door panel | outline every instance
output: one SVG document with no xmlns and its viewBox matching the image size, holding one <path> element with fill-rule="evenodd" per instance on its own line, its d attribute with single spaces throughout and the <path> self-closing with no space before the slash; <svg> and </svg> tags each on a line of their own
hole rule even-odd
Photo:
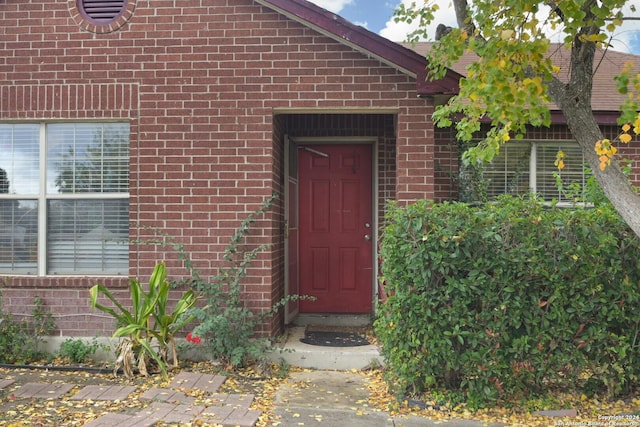
<svg viewBox="0 0 640 427">
<path fill-rule="evenodd" d="M 311 278 L 310 276 L 311 289 L 314 294 L 321 292 L 329 292 L 328 282 L 329 283 L 329 247 L 314 247 L 310 248 L 311 262 Z"/>
<path fill-rule="evenodd" d="M 300 147 L 298 151 L 299 195 L 299 256 L 300 294 L 314 296 L 316 301 L 300 301 L 300 311 L 307 313 L 370 313 L 372 308 L 372 243 L 370 225 L 372 221 L 372 153 L 370 145 L 354 144 L 350 145 L 317 145 Z"/>
<path fill-rule="evenodd" d="M 330 184 L 329 180 L 313 180 L 309 185 L 311 201 L 312 206 L 329 206 L 330 200 Z M 329 215 L 329 211 L 324 209 L 315 209 L 309 213 L 311 217 L 310 231 L 316 233 L 328 233 L 330 230 L 329 226 L 330 222 Z"/>
</svg>

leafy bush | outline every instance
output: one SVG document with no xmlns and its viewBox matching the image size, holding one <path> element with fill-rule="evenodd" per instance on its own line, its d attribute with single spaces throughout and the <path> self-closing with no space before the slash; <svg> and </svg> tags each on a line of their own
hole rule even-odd
<svg viewBox="0 0 640 427">
<path fill-rule="evenodd" d="M 89 344 L 81 339 L 73 339 L 69 338 L 63 342 L 60 348 L 60 356 L 69 359 L 69 361 L 75 364 L 82 364 L 87 362 L 96 352 L 100 346 L 95 338 Z"/>
<path fill-rule="evenodd" d="M 251 361 L 265 362 L 266 352 L 270 347 L 269 340 L 254 337 L 256 327 L 269 317 L 273 315 L 289 301 L 307 297 L 294 295 L 287 296 L 279 300 L 267 311 L 256 314 L 246 306 L 242 300 L 243 282 L 254 259 L 268 248 L 268 244 L 257 245 L 251 249 L 243 247 L 254 223 L 270 209 L 277 196 L 274 194 L 263 202 L 259 208 L 242 221 L 225 249 L 224 258 L 227 264 L 221 268 L 216 275 L 208 279 L 202 278 L 189 262 L 188 267 L 192 274 L 190 285 L 194 290 L 203 294 L 206 302 L 204 307 L 194 307 L 191 311 L 200 322 L 194 329 L 194 334 L 204 337 L 211 357 L 234 368 L 245 365 Z"/>
<path fill-rule="evenodd" d="M 27 361 L 23 360 L 22 351 L 23 343 L 26 342 L 27 334 L 23 326 L 22 322 L 15 321 L 10 313 L 0 313 L 0 363 L 10 364 L 19 363 L 26 363 Z"/>
<path fill-rule="evenodd" d="M 240 248 L 255 221 L 269 209 L 275 198 L 273 196 L 264 202 L 258 210 L 244 219 L 225 250 L 224 258 L 228 265 L 220 270 L 217 275 L 208 280 L 202 280 L 196 272 L 191 286 L 205 295 L 206 303 L 203 308 L 194 308 L 193 312 L 200 322 L 194 330 L 195 335 L 206 337 L 206 343 L 212 358 L 235 367 L 242 365 L 250 358 L 259 358 L 266 352 L 267 344 L 264 340 L 251 339 L 255 332 L 255 327 L 262 321 L 262 317 L 255 314 L 241 300 L 242 289 L 241 282 L 246 276 L 252 261 L 262 252 L 267 249 L 268 245 L 259 245 L 248 251 L 242 251 Z"/>
<path fill-rule="evenodd" d="M 44 337 L 53 333 L 56 328 L 56 324 L 53 316 L 40 296 L 34 296 L 34 308 L 32 309 L 31 316 L 19 323 L 27 336 L 22 343 L 20 352 L 23 360 L 29 363 L 44 359 L 48 359 L 53 356 L 43 349 L 41 345 L 46 344 Z"/>
<path fill-rule="evenodd" d="M 16 320 L 11 314 L 0 311 L 0 363 L 17 364 L 26 364 L 39 361 L 43 359 L 48 359 L 50 356 L 47 352 L 41 349 L 41 345 L 45 343 L 43 336 L 52 334 L 55 329 L 56 325 L 51 312 L 47 309 L 45 304 L 39 296 L 34 296 L 34 307 L 31 314 L 31 317 L 25 320 Z"/>
<path fill-rule="evenodd" d="M 587 393 L 604 389 L 611 395 L 622 393 L 637 382 L 640 369 L 638 350 L 640 295 L 640 241 L 607 205 L 592 209 L 572 209 L 546 208 L 537 201 L 504 197 L 494 204 L 474 208 L 461 203 L 434 204 L 424 201 L 402 208 L 390 204 L 381 250 L 383 279 L 388 299 L 382 303 L 375 326 L 388 366 L 389 379 L 399 394 L 419 393 L 428 389 L 445 388 L 474 407 L 484 406 L 504 397 L 524 397 L 557 387 L 567 387 Z"/>
</svg>

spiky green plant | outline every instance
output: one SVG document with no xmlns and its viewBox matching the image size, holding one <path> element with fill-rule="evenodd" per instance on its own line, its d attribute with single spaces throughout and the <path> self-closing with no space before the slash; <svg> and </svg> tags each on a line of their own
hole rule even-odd
<svg viewBox="0 0 640 427">
<path fill-rule="evenodd" d="M 116 350 L 116 362 L 114 368 L 114 375 L 121 367 L 128 378 L 134 377 L 135 365 L 143 376 L 149 376 L 148 367 L 151 361 L 155 362 L 163 375 L 167 378 L 167 364 L 169 351 L 172 355 L 172 368 L 178 366 L 178 360 L 174 334 L 195 319 L 185 314 L 197 302 L 198 297 L 193 290 L 186 291 L 178 301 L 172 311 L 167 310 L 170 286 L 167 279 L 166 264 L 162 262 L 156 265 L 149 279 L 148 292 L 144 291 L 142 283 L 133 277 L 130 281 L 129 290 L 132 308 L 130 310 L 120 303 L 103 284 L 94 285 L 90 290 L 92 308 L 100 310 L 113 316 L 118 326 L 112 337 L 122 338 Z M 115 309 L 96 302 L 101 293 L 115 305 Z"/>
</svg>

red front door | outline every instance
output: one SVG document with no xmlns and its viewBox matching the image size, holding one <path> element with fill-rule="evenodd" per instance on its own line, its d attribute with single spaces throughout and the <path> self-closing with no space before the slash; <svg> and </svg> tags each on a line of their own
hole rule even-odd
<svg viewBox="0 0 640 427">
<path fill-rule="evenodd" d="M 372 215 L 372 151 L 370 145 L 354 144 L 350 145 L 319 145 L 301 146 L 298 150 L 299 200 L 299 262 L 300 294 L 314 296 L 316 301 L 300 301 L 300 311 L 307 313 L 370 313 L 372 308 L 372 246 L 373 242 Z"/>
</svg>

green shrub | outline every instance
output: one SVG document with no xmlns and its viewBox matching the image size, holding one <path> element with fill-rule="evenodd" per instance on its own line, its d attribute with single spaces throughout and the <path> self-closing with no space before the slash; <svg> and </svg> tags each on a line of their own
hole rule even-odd
<svg viewBox="0 0 640 427">
<path fill-rule="evenodd" d="M 63 342 L 60 348 L 60 356 L 69 359 L 70 362 L 76 364 L 84 364 L 94 355 L 100 346 L 95 337 L 89 344 L 81 339 L 73 339 L 69 338 Z"/>
<path fill-rule="evenodd" d="M 21 351 L 23 342 L 26 342 L 27 336 L 26 332 L 21 322 L 15 321 L 11 315 L 7 313 L 0 313 L 0 363 L 9 364 L 22 363 L 26 362 L 22 358 Z"/>
<path fill-rule="evenodd" d="M 43 336 L 52 334 L 55 329 L 56 325 L 52 315 L 48 310 L 42 300 L 39 296 L 34 296 L 34 307 L 31 314 L 31 317 L 25 320 L 16 320 L 10 313 L 6 313 L 0 310 L 0 363 L 15 364 L 27 364 L 39 361 L 43 359 L 49 359 L 51 355 L 41 349 L 41 345 L 45 342 Z"/>
<path fill-rule="evenodd" d="M 382 274 L 388 299 L 381 304 L 375 327 L 387 362 L 389 379 L 399 394 L 443 388 L 463 398 L 473 407 L 485 406 L 501 398 L 527 397 L 559 386 L 592 393 L 594 388 L 616 395 L 637 383 L 640 372 L 640 359 L 637 355 L 640 305 L 640 240 L 630 231 L 613 210 L 606 206 L 590 209 L 547 208 L 537 201 L 504 197 L 495 204 L 473 207 L 460 203 L 434 204 L 424 201 L 402 208 L 390 205 L 381 248 Z"/>
<path fill-rule="evenodd" d="M 258 210 L 245 218 L 234 234 L 225 250 L 224 258 L 228 265 L 219 270 L 218 274 L 208 279 L 201 278 L 195 270 L 191 286 L 205 295 L 206 303 L 204 307 L 196 307 L 192 311 L 200 322 L 194 329 L 194 334 L 205 337 L 207 349 L 213 359 L 235 367 L 243 365 L 249 359 L 262 357 L 267 348 L 266 340 L 252 339 L 256 325 L 262 321 L 262 317 L 257 315 L 244 304 L 241 298 L 243 287 L 241 283 L 253 261 L 259 254 L 267 249 L 269 245 L 258 245 L 249 250 L 245 250 L 241 247 L 249 233 L 252 226 L 259 217 L 265 214 L 275 199 L 274 195 L 263 203 Z"/>
<path fill-rule="evenodd" d="M 253 261 L 268 248 L 268 244 L 257 245 L 249 249 L 246 245 L 246 240 L 258 218 L 265 215 L 277 198 L 275 194 L 263 202 L 260 207 L 241 222 L 225 249 L 224 258 L 226 265 L 219 269 L 216 275 L 207 279 L 202 277 L 188 264 L 193 277 L 189 285 L 198 292 L 203 294 L 206 302 L 203 307 L 194 307 L 191 311 L 200 322 L 194 329 L 194 334 L 205 338 L 205 343 L 211 357 L 234 368 L 253 362 L 265 362 L 267 350 L 271 348 L 269 340 L 255 337 L 255 328 L 267 318 L 272 316 L 290 300 L 307 299 L 307 296 L 289 295 L 279 300 L 267 311 L 256 313 L 247 307 L 242 299 L 243 282 Z"/>
<path fill-rule="evenodd" d="M 56 328 L 56 324 L 53 316 L 46 306 L 45 302 L 37 294 L 34 298 L 34 306 L 31 317 L 23 322 L 23 327 L 25 328 L 28 338 L 23 342 L 23 346 L 21 352 L 25 360 L 30 362 L 39 360 L 44 358 L 48 359 L 53 356 L 46 351 L 41 349 L 42 344 L 47 344 L 43 337 L 52 334 Z"/>
</svg>

